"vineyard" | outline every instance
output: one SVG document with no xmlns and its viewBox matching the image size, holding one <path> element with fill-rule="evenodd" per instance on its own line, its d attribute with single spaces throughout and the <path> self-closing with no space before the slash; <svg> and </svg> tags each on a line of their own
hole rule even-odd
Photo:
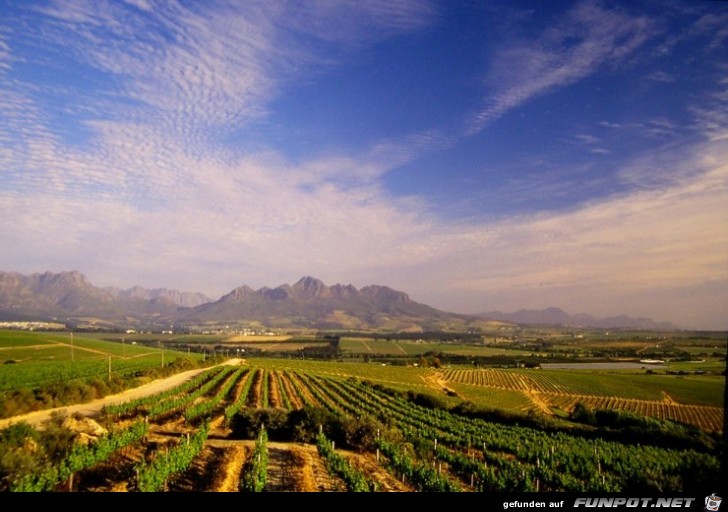
<svg viewBox="0 0 728 512">
<path fill-rule="evenodd" d="M 688 393 L 680 387 L 683 383 L 676 379 L 669 381 L 661 380 L 654 386 L 643 376 L 622 375 L 619 380 L 608 375 L 588 374 L 526 370 L 486 369 L 443 369 L 438 375 L 443 382 L 506 391 L 519 391 L 528 402 L 518 408 L 523 411 L 552 408 L 563 411 L 571 411 L 577 402 L 582 402 L 594 409 L 620 410 L 661 419 L 673 420 L 693 425 L 708 431 L 720 431 L 723 427 L 723 408 L 716 406 L 678 403 L 674 398 Z M 719 398 L 723 394 L 716 389 L 714 396 Z M 656 375 L 652 380 L 661 379 Z M 717 379 L 715 384 L 722 384 Z"/>
<path fill-rule="evenodd" d="M 12 474 L 1 483 L 10 491 L 72 490 L 77 491 L 211 491 L 230 490 L 248 492 L 289 490 L 410 491 L 682 491 L 700 483 L 704 488 L 715 479 L 720 461 L 710 450 L 676 449 L 644 443 L 632 443 L 560 430 L 546 430 L 486 421 L 416 404 L 401 393 L 382 385 L 348 376 L 328 375 L 283 364 L 266 363 L 214 367 L 177 386 L 158 394 L 105 408 L 97 420 L 109 427 L 108 433 L 87 444 L 75 444 L 61 461 Z M 501 374 L 472 376 L 528 392 L 534 384 L 521 374 Z M 541 385 L 566 403 L 568 393 L 556 394 L 544 381 Z"/>
</svg>

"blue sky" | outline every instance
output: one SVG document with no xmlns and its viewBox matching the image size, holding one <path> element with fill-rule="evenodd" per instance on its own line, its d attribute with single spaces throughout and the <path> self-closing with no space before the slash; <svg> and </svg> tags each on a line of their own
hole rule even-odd
<svg viewBox="0 0 728 512">
<path fill-rule="evenodd" d="M 0 1 L 0 214 L 3 237 L 0 270 L 27 273 L 77 269 L 97 285 L 164 287 L 203 292 L 215 298 L 239 285 L 274 286 L 311 274 L 327 283 L 382 284 L 406 291 L 414 299 L 442 309 L 466 313 L 557 306 L 576 314 L 646 316 L 688 327 L 727 329 L 728 322 L 728 4 L 721 2 L 609 1 L 542 2 L 432 1 L 172 1 L 168 0 Z"/>
</svg>

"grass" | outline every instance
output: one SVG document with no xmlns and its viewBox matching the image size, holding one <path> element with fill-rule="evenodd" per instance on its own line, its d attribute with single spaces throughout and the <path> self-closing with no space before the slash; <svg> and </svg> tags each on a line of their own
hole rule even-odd
<svg viewBox="0 0 728 512">
<path fill-rule="evenodd" d="M 4 363 L 7 361 L 14 361 L 19 363 L 29 361 L 65 361 L 71 359 L 71 350 L 70 346 L 48 344 L 48 345 L 31 348 L 24 347 L 20 348 L 13 348 L 0 351 L 0 363 Z M 74 349 L 74 359 L 77 360 L 99 358 L 99 354 L 79 349 Z"/>
<path fill-rule="evenodd" d="M 40 345 L 51 343 L 53 343 L 42 338 L 35 332 L 31 332 L 7 330 L 0 330 L 0 348 L 18 347 Z"/>
<path fill-rule="evenodd" d="M 647 400 L 662 400 L 664 391 L 679 403 L 722 406 L 724 381 L 722 377 L 702 376 L 685 377 L 668 375 L 651 375 L 626 371 L 595 372 L 564 370 L 541 370 L 527 374 L 566 386 L 571 394 L 609 396 Z"/>
<path fill-rule="evenodd" d="M 659 375 L 633 375 L 626 376 L 625 380 L 644 389 L 649 389 L 656 393 L 666 392 L 673 400 L 683 404 L 704 405 L 720 407 L 723 405 L 723 396 L 725 380 L 723 376 L 693 376 Z"/>
<path fill-rule="evenodd" d="M 686 371 L 688 372 L 701 371 L 721 373 L 726 369 L 726 365 L 725 361 L 721 361 L 713 358 L 708 358 L 703 361 L 670 362 L 668 364 L 669 370 L 680 371 Z"/>
<path fill-rule="evenodd" d="M 100 334 L 94 333 L 76 333 L 74 337 L 79 338 L 97 339 L 102 338 L 107 341 L 121 341 L 123 338 L 128 346 L 132 342 L 151 342 L 165 344 L 177 344 L 192 343 L 196 344 L 215 343 L 225 342 L 231 336 L 228 334 L 172 334 L 150 333 L 135 333 L 131 334 L 113 333 L 104 333 Z"/>
<path fill-rule="evenodd" d="M 530 400 L 521 392 L 513 390 L 505 390 L 465 384 L 453 383 L 448 383 L 448 386 L 454 390 L 463 399 L 469 401 L 482 408 L 497 409 L 513 412 L 524 412 L 533 409 L 534 407 Z"/>
<path fill-rule="evenodd" d="M 449 343 L 423 342 L 399 340 L 389 340 L 370 338 L 349 338 L 343 337 L 340 342 L 340 348 L 346 352 L 361 354 L 394 355 L 405 356 L 416 356 L 431 352 L 445 352 L 453 354 L 476 356 L 514 356 L 531 355 L 528 351 L 487 347 L 475 345 Z"/>
</svg>

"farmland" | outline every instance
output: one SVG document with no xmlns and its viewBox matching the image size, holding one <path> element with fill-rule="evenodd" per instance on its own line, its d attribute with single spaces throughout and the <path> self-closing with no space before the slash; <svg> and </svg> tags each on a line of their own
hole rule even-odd
<svg viewBox="0 0 728 512">
<path fill-rule="evenodd" d="M 383 486 L 408 490 L 437 491 L 530 491 L 679 490 L 718 468 L 715 456 L 690 449 L 678 449 L 594 437 L 581 430 L 557 429 L 548 431 L 459 415 L 443 409 L 425 407 L 407 399 L 407 395 L 369 381 L 325 372 L 321 363 L 276 368 L 273 360 L 239 366 L 215 367 L 195 378 L 163 393 L 106 408 L 99 420 L 111 430 L 90 447 L 75 446 L 55 467 L 39 463 L 36 469 L 16 476 L 8 485 L 10 490 L 50 490 L 69 487 L 82 491 L 134 490 L 143 491 L 178 490 L 219 490 L 224 481 L 241 491 L 280 490 L 301 490 L 314 464 L 324 468 L 331 489 L 384 490 Z M 299 475 L 283 482 L 278 474 L 281 464 Z M 356 440 L 341 434 L 349 429 L 360 433 Z M 224 460 L 222 476 L 211 469 Z M 315 443 L 318 452 L 313 453 L 305 442 Z M 269 439 L 278 442 L 272 450 Z"/>
<path fill-rule="evenodd" d="M 442 381 L 449 384 L 464 384 L 468 387 L 459 388 L 460 394 L 467 398 L 478 395 L 484 389 L 516 391 L 529 399 L 530 404 L 517 409 L 527 411 L 540 407 L 548 412 L 549 407 L 564 413 L 570 411 L 577 402 L 583 402 L 595 409 L 622 410 L 653 417 L 684 422 L 712 431 L 720 431 L 723 427 L 723 416 L 722 403 L 724 380 L 718 376 L 692 376 L 652 375 L 628 373 L 575 371 L 479 369 L 446 369 L 439 374 Z"/>
<path fill-rule="evenodd" d="M 163 356 L 169 364 L 179 357 L 202 358 L 197 354 L 185 354 L 175 351 L 156 349 L 138 345 L 114 343 L 74 336 L 73 340 L 68 334 L 25 333 L 14 331 L 0 331 L 0 391 L 15 389 L 22 387 L 35 387 L 50 383 L 95 377 L 123 376 L 150 367 L 161 366 Z"/>
<path fill-rule="evenodd" d="M 189 380 L 158 393 L 107 406 L 95 419 L 107 431 L 88 446 L 71 443 L 62 451 L 37 450 L 23 467 L 12 467 L 12 456 L 0 469 L 0 484 L 4 490 L 150 491 L 279 491 L 283 490 L 420 491 L 682 491 L 695 484 L 715 481 L 718 464 L 713 433 L 722 429 L 722 375 L 679 372 L 547 370 L 532 368 L 475 367 L 464 365 L 398 365 L 359 361 L 314 360 L 280 355 L 276 358 L 254 357 L 234 366 L 213 366 Z M 73 357 L 69 333 L 5 333 L 0 356 L 14 363 L 0 365 L 3 386 L 28 386 L 65 378 L 130 379 L 140 361 L 162 366 L 159 342 L 132 345 L 129 338 L 112 342 L 78 335 L 73 338 Z M 432 360 L 421 341 L 343 338 L 342 342 L 400 351 L 425 362 Z M 44 430 L 34 434 L 21 425 L 2 432 L 0 442 L 8 453 L 21 453 L 29 435 L 37 446 L 44 447 Z M 56 436 L 80 420 L 54 418 L 46 430 Z M 206 356 L 164 349 L 167 367 L 173 358 L 201 358 Z M 456 343 L 433 343 L 441 350 L 489 350 Z M 580 408 L 595 411 L 595 424 L 581 421 L 574 412 Z M 706 362 L 721 368 L 719 360 Z"/>
</svg>

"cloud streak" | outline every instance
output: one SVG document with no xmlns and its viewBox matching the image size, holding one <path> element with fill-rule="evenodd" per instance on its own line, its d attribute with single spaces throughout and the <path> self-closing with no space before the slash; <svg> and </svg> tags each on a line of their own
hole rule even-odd
<svg viewBox="0 0 728 512">
<path fill-rule="evenodd" d="M 496 119 L 533 98 L 573 83 L 606 66 L 617 64 L 629 56 L 649 39 L 656 29 L 646 17 L 632 16 L 615 9 L 607 10 L 598 3 L 589 1 L 581 3 L 567 14 L 562 21 L 547 29 L 535 40 L 520 40 L 497 51 L 485 80 L 489 92 L 484 99 L 483 106 L 473 115 L 466 132 L 471 135 L 479 132 Z"/>
</svg>

